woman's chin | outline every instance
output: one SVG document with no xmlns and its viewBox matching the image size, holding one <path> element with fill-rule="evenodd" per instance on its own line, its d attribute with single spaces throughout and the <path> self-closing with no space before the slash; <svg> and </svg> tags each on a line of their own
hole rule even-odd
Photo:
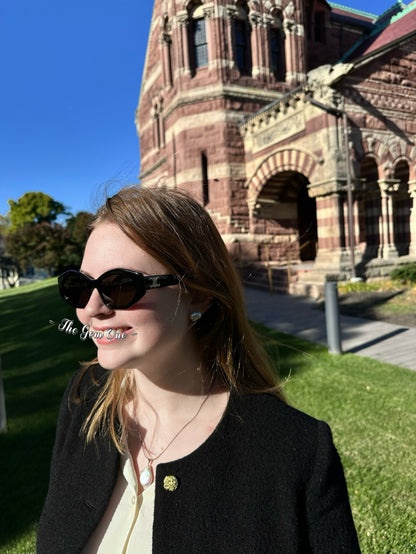
<svg viewBox="0 0 416 554">
<path fill-rule="evenodd" d="M 131 365 L 131 361 L 126 358 L 122 358 L 114 353 L 107 351 L 103 351 L 104 349 L 98 347 L 97 355 L 98 361 L 101 366 L 105 369 L 109 370 L 126 369 Z"/>
</svg>

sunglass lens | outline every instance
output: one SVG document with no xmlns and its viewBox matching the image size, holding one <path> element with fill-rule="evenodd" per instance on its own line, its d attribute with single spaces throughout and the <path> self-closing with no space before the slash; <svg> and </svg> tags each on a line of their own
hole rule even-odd
<svg viewBox="0 0 416 554">
<path fill-rule="evenodd" d="M 140 285 L 131 274 L 121 273 L 106 274 L 100 281 L 99 289 L 103 299 L 109 307 L 116 308 L 125 308 L 130 306 L 140 299 L 141 296 L 139 290 L 141 289 Z"/>
<path fill-rule="evenodd" d="M 91 285 L 88 279 L 78 272 L 72 272 L 70 271 L 63 275 L 59 279 L 59 285 L 60 291 L 65 300 L 77 308 L 84 308 L 88 302 L 91 295 L 92 289 Z"/>
</svg>

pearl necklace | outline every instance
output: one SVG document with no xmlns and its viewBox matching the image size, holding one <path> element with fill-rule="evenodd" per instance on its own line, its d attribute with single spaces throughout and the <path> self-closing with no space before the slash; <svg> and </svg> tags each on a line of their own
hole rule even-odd
<svg viewBox="0 0 416 554">
<path fill-rule="evenodd" d="M 148 486 L 153 483 L 154 477 L 152 465 L 153 462 L 162 456 L 162 455 L 172 444 L 181 433 L 196 419 L 210 395 L 209 392 L 202 402 L 197 411 L 194 415 L 174 436 L 168 444 L 157 456 L 152 458 L 149 454 L 149 451 L 146 445 L 144 440 L 139 431 L 138 435 L 142 445 L 143 452 L 147 459 L 147 464 L 145 468 L 141 471 L 139 479 L 141 484 L 144 488 Z"/>
</svg>

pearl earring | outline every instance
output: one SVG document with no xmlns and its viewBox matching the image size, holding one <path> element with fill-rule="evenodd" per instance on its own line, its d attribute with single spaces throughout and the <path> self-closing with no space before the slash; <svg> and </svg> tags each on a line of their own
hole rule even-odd
<svg viewBox="0 0 416 554">
<path fill-rule="evenodd" d="M 197 322 L 202 316 L 201 312 L 197 311 L 190 313 L 190 318 L 192 322 Z"/>
</svg>

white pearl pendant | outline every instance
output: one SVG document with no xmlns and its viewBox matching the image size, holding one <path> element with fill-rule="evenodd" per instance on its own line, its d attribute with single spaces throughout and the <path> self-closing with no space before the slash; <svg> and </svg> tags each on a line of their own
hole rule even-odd
<svg viewBox="0 0 416 554">
<path fill-rule="evenodd" d="M 150 485 L 153 481 L 153 474 L 152 469 L 150 463 L 148 463 L 146 467 L 141 471 L 140 476 L 140 482 L 143 487 L 146 487 Z"/>
</svg>

